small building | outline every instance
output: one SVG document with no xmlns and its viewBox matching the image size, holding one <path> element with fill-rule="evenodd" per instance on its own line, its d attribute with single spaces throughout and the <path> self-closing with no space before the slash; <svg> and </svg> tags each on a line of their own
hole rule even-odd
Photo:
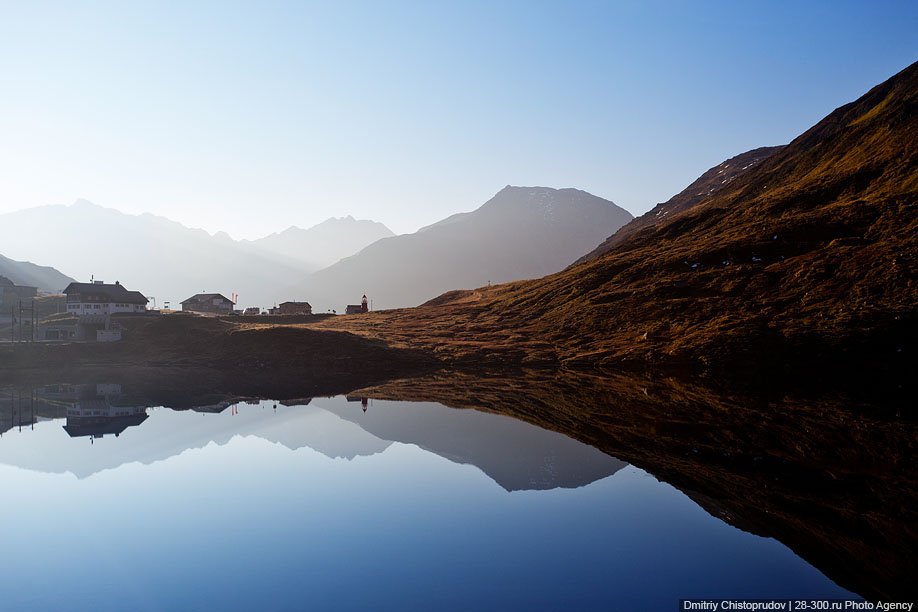
<svg viewBox="0 0 918 612">
<path fill-rule="evenodd" d="M 102 329 L 96 331 L 96 342 L 116 342 L 122 339 L 122 328 L 114 328 L 112 329 Z"/>
<path fill-rule="evenodd" d="M 345 314 L 353 314 L 364 313 L 368 312 L 368 300 L 366 295 L 362 295 L 362 301 L 360 305 L 347 305 L 346 307 Z"/>
<path fill-rule="evenodd" d="M 280 304 L 274 309 L 272 309 L 272 314 L 289 315 L 312 315 L 312 306 L 307 302 L 288 301 Z"/>
<path fill-rule="evenodd" d="M 30 300 L 35 298 L 38 293 L 37 287 L 16 285 L 12 280 L 4 276 L 0 276 L 0 303 L 12 304 L 22 300 Z"/>
<path fill-rule="evenodd" d="M 129 291 L 117 281 L 113 284 L 107 284 L 102 281 L 94 281 L 90 283 L 70 283 L 63 292 L 66 296 L 67 312 L 78 316 L 87 315 L 106 315 L 122 313 L 139 313 L 146 312 L 148 299 L 138 291 Z"/>
<path fill-rule="evenodd" d="M 248 307 L 243 311 L 244 316 L 256 316 L 261 314 L 260 308 L 258 307 Z"/>
<path fill-rule="evenodd" d="M 234 308 L 234 303 L 223 295 L 218 293 L 199 293 L 181 302 L 182 310 L 186 312 L 191 312 L 224 315 L 229 315 L 233 314 Z"/>
<path fill-rule="evenodd" d="M 66 341 L 76 339 L 78 326 L 75 324 L 47 324 L 38 327 L 38 339 L 49 341 Z"/>
</svg>

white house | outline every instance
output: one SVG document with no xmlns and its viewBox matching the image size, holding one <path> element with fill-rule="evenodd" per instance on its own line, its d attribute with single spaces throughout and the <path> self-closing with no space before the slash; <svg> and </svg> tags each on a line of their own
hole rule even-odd
<svg viewBox="0 0 918 612">
<path fill-rule="evenodd" d="M 120 313 L 133 313 L 146 312 L 148 299 L 139 292 L 126 290 L 119 282 L 112 284 L 106 284 L 102 281 L 95 281 L 91 283 L 72 283 L 65 288 L 63 292 L 66 296 L 67 312 L 76 315 L 104 315 Z"/>
</svg>

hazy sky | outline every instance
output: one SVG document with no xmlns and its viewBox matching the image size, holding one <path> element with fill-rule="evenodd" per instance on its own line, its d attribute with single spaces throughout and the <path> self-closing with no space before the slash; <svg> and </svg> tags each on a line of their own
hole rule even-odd
<svg viewBox="0 0 918 612">
<path fill-rule="evenodd" d="M 581 188 L 640 213 L 673 195 L 713 164 L 756 146 L 784 143 L 834 109 L 918 59 L 918 2 L 774 2 L 574 2 L 435 0 L 408 2 L 29 2 L 0 0 L 0 213 L 43 204 L 68 204 L 79 198 L 128 212 L 154 212 L 209 231 L 225 230 L 235 237 L 254 237 L 295 224 L 308 227 L 330 216 L 352 215 L 382 221 L 399 234 L 460 211 L 474 209 L 506 184 Z"/>
</svg>

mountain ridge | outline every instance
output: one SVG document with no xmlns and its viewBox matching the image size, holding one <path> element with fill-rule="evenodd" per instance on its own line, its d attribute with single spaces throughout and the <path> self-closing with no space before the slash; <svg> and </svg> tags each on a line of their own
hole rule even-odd
<svg viewBox="0 0 918 612">
<path fill-rule="evenodd" d="M 316 270 L 329 266 L 344 258 L 354 254 L 378 240 L 396 235 L 381 222 L 355 218 L 350 215 L 342 217 L 331 217 L 315 225 L 305 229 L 292 225 L 282 231 L 273 233 L 255 240 L 243 240 L 239 242 L 294 261 L 309 269 Z"/>
<path fill-rule="evenodd" d="M 608 238 L 594 250 L 575 263 L 581 263 L 598 257 L 643 228 L 657 224 L 670 214 L 677 214 L 689 209 L 727 186 L 736 178 L 758 164 L 771 155 L 783 149 L 785 145 L 760 147 L 732 157 L 709 169 L 687 187 L 665 202 L 657 204 L 653 209 L 634 219 Z"/>
<path fill-rule="evenodd" d="M 148 296 L 156 296 L 159 303 L 170 301 L 174 304 L 198 292 L 211 291 L 240 294 L 246 302 L 264 306 L 274 302 L 301 297 L 285 294 L 283 289 L 304 272 L 317 269 L 324 261 L 310 266 L 293 255 L 288 257 L 243 241 L 236 241 L 224 232 L 209 233 L 204 229 L 188 227 L 177 221 L 150 213 L 132 214 L 79 199 L 70 205 L 47 205 L 24 209 L 0 215 L 0 243 L 18 258 L 57 262 L 64 268 L 68 278 L 118 280 Z M 324 242 L 340 243 L 344 253 L 363 244 L 354 246 L 339 233 Z M 86 241 L 85 232 L 73 232 L 72 227 L 90 228 L 97 239 Z"/>
<path fill-rule="evenodd" d="M 58 293 L 68 284 L 75 280 L 50 266 L 44 266 L 25 261 L 15 261 L 0 254 L 0 275 L 10 279 L 13 283 L 23 286 L 33 286 L 46 293 Z"/>
<path fill-rule="evenodd" d="M 700 202 L 662 222 L 642 229 L 601 255 L 540 279 L 446 293 L 423 307 L 324 321 L 318 327 L 356 333 L 404 346 L 424 348 L 455 364 L 559 364 L 569 367 L 663 366 L 737 372 L 746 368 L 829 368 L 831 364 L 894 371 L 914 360 L 908 348 L 916 341 L 918 290 L 918 215 L 913 214 L 918 188 L 918 62 L 833 112 L 789 143 Z"/>
<path fill-rule="evenodd" d="M 535 278 L 564 268 L 632 218 L 631 214 L 609 201 L 580 190 L 507 186 L 474 211 L 457 213 L 412 233 L 381 239 L 355 254 L 309 276 L 298 287 L 298 291 L 315 297 L 316 302 L 340 309 L 346 303 L 356 303 L 364 293 L 380 308 L 421 304 L 444 291 L 461 287 L 469 288 L 524 278 Z"/>
</svg>

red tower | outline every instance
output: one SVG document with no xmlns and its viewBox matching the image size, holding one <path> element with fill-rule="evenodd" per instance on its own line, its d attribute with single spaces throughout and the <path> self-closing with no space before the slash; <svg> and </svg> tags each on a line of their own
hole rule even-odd
<svg viewBox="0 0 918 612">
<path fill-rule="evenodd" d="M 364 294 L 362 298 L 361 307 L 361 311 L 364 312 L 368 312 L 368 299 L 366 295 Z"/>
</svg>

